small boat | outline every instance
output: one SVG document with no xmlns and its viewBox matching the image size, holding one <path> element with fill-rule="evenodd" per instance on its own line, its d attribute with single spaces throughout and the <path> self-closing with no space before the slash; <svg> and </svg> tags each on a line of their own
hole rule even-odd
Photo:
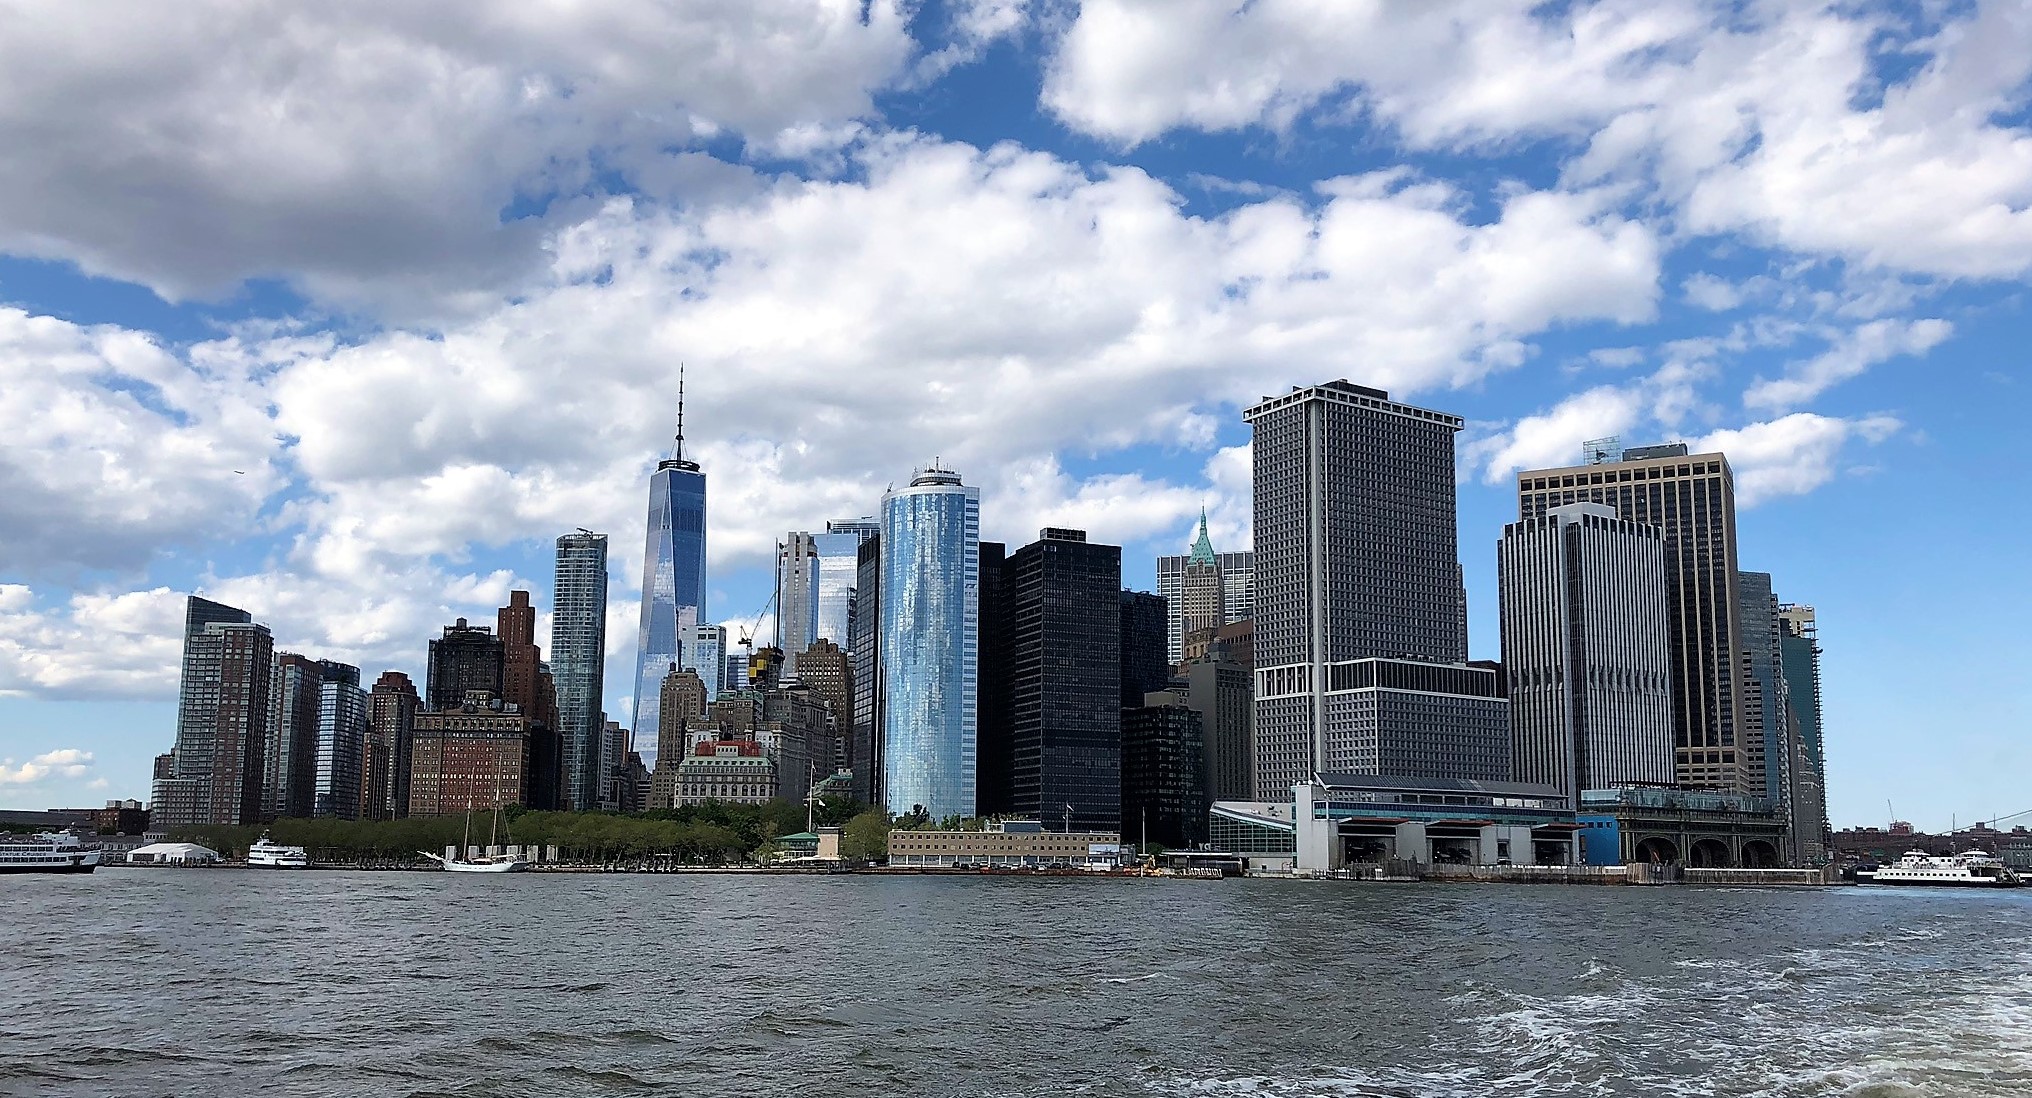
<svg viewBox="0 0 2032 1098">
<path fill-rule="evenodd" d="M 264 833 L 259 840 L 249 847 L 246 861 L 249 868 L 308 868 L 310 864 L 306 849 L 300 846 L 290 846 L 274 843 L 268 834 Z"/>
<path fill-rule="evenodd" d="M 520 857 L 504 854 L 473 857 L 468 854 L 471 848 L 471 811 L 467 811 L 465 840 L 460 846 L 458 855 L 448 858 L 444 856 L 420 851 L 425 858 L 438 862 L 445 871 L 467 873 L 504 873 L 525 871 L 530 863 Z M 489 849 L 493 849 L 496 833 L 506 829 L 501 817 L 501 807 L 496 804 L 489 836 Z"/>
<path fill-rule="evenodd" d="M 0 873 L 92 873 L 101 862 L 102 850 L 98 844 L 86 844 L 70 832 L 48 832 L 27 836 L 0 835 Z"/>
<path fill-rule="evenodd" d="M 2019 887 L 2025 881 L 1994 856 L 1978 849 L 1936 856 L 1917 850 L 1905 853 L 1897 862 L 1880 867 L 1868 877 L 1858 874 L 1857 881 L 1883 885 L 1915 885 L 1953 887 Z"/>
</svg>

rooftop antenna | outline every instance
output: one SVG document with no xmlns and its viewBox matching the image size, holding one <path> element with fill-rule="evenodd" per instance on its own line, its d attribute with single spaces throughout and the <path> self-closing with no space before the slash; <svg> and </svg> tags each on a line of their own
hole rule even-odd
<svg viewBox="0 0 2032 1098">
<path fill-rule="evenodd" d="M 677 411 L 677 424 L 674 448 L 671 458 L 661 464 L 658 468 L 674 468 L 694 472 L 698 471 L 698 464 L 685 458 L 683 451 L 684 434 L 685 386 L 685 364 L 680 361 L 679 387 Z"/>
</svg>

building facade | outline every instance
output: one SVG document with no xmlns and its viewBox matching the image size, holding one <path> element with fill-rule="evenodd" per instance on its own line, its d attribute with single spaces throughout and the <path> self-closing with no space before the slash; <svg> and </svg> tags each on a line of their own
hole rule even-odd
<svg viewBox="0 0 2032 1098">
<path fill-rule="evenodd" d="M 816 638 L 832 641 L 851 651 L 854 632 L 859 571 L 859 546 L 879 531 L 879 522 L 871 518 L 828 521 L 825 533 L 812 535 L 818 559 L 818 602 Z"/>
<path fill-rule="evenodd" d="M 857 578 L 854 613 L 852 623 L 853 724 L 852 731 L 854 765 L 853 794 L 866 804 L 886 804 L 882 779 L 882 752 L 880 637 L 881 538 L 878 533 L 863 540 L 857 551 Z"/>
<path fill-rule="evenodd" d="M 1822 710 L 1820 660 L 1816 614 L 1812 605 L 1786 604 L 1780 606 L 1780 645 L 1782 668 L 1801 757 L 1795 787 L 1794 830 L 1801 860 L 1814 864 L 1825 863 L 1830 853 L 1828 841 L 1829 826 L 1826 802 L 1827 775 Z"/>
<path fill-rule="evenodd" d="M 821 637 L 799 656 L 798 679 L 824 702 L 828 724 L 829 749 L 822 751 L 815 749 L 813 754 L 822 771 L 829 773 L 841 769 L 853 770 L 853 685 L 851 656 L 840 645 Z"/>
<path fill-rule="evenodd" d="M 557 699 L 563 770 L 560 807 L 578 812 L 596 809 L 602 800 L 604 768 L 602 754 L 605 629 L 607 593 L 607 535 L 581 531 L 557 538 L 551 647 L 551 664 Z M 672 653 L 659 666 L 676 661 Z"/>
<path fill-rule="evenodd" d="M 1779 605 L 1770 573 L 1746 572 L 1738 573 L 1739 611 L 1743 677 L 1741 685 L 1743 720 L 1739 737 L 1747 769 L 1758 783 L 1750 792 L 1778 805 L 1791 799 L 1791 748 L 1787 741 L 1790 706 L 1782 667 Z"/>
<path fill-rule="evenodd" d="M 1215 800 L 1250 800 L 1255 796 L 1253 674 L 1248 666 L 1215 656 L 1185 664 L 1180 670 L 1184 689 L 1181 702 L 1198 713 L 1202 737 L 1201 753 L 1208 795 Z"/>
<path fill-rule="evenodd" d="M 1461 418 L 1392 401 L 1386 392 L 1337 381 L 1267 398 L 1243 414 L 1253 428 L 1257 798 L 1280 801 L 1296 785 L 1326 771 L 1506 780 L 1509 748 L 1504 701 L 1494 675 L 1454 664 L 1461 650 L 1454 445 Z"/>
<path fill-rule="evenodd" d="M 392 670 L 380 674 L 368 695 L 366 749 L 363 764 L 362 795 L 359 818 L 373 820 L 401 818 L 408 814 L 408 783 L 410 777 L 415 718 L 422 709 L 421 699 L 408 675 Z"/>
<path fill-rule="evenodd" d="M 1676 783 L 1691 788 L 1761 795 L 1767 786 L 1743 739 L 1740 597 L 1733 472 L 1721 453 L 1691 454 L 1683 443 L 1604 452 L 1598 464 L 1526 471 L 1518 474 L 1519 518 L 1532 519 L 1554 508 L 1579 503 L 1611 505 L 1621 518 L 1657 529 L 1663 538 L 1672 672 Z"/>
<path fill-rule="evenodd" d="M 274 704 L 270 722 L 270 745 L 265 759 L 264 818 L 309 818 L 312 814 L 313 793 L 316 782 L 319 692 L 322 679 L 317 661 L 296 653 L 277 652 L 272 677 Z"/>
<path fill-rule="evenodd" d="M 359 817 L 366 750 L 368 706 L 368 692 L 360 686 L 360 673 L 357 666 L 321 659 L 315 781 L 312 797 L 312 816 L 323 818 L 355 819 Z"/>
<path fill-rule="evenodd" d="M 549 665 L 543 661 L 541 649 L 535 642 L 535 613 L 528 591 L 512 591 L 508 605 L 497 610 L 497 631 L 503 647 L 503 701 L 515 706 L 528 719 L 530 731 L 528 789 L 528 806 L 539 810 L 555 810 L 562 807 L 565 769 L 556 688 Z"/>
<path fill-rule="evenodd" d="M 1121 710 L 1121 801 L 1122 833 L 1138 844 L 1157 844 L 1171 849 L 1205 842 L 1210 803 L 1203 751 L 1205 736 L 1200 716 L 1178 693 L 1161 691 L 1147 695 L 1145 705 Z"/>
<path fill-rule="evenodd" d="M 1158 557 L 1158 594 L 1167 604 L 1166 661 L 1174 665 L 1183 659 L 1182 637 L 1199 628 L 1209 628 L 1253 617 L 1255 556 L 1252 552 L 1215 553 L 1209 535 L 1206 516 L 1203 510 L 1194 545 L 1188 554 Z"/>
<path fill-rule="evenodd" d="M 528 719 L 514 705 L 475 691 L 458 708 L 420 713 L 416 716 L 411 765 L 409 815 L 416 817 L 444 816 L 491 810 L 496 806 L 527 805 L 530 736 Z"/>
<path fill-rule="evenodd" d="M 1009 553 L 1001 566 L 999 620 L 983 624 L 999 635 L 998 675 L 1003 695 L 992 702 L 1008 714 L 1007 739 L 991 757 L 983 753 L 981 766 L 999 771 L 993 786 L 1005 792 L 1006 800 L 978 810 L 1024 816 L 1067 831 L 1094 831 L 1119 827 L 1121 807 L 1121 547 L 1089 542 L 1084 531 L 1047 527 L 1036 542 Z"/>
<path fill-rule="evenodd" d="M 1047 831 L 1038 822 L 1009 820 L 978 831 L 895 829 L 889 834 L 888 857 L 890 866 L 917 868 L 1112 869 L 1121 864 L 1121 834 L 1113 831 L 1077 832 Z"/>
<path fill-rule="evenodd" d="M 1140 706 L 1146 693 L 1164 689 L 1170 679 L 1174 661 L 1168 654 L 1169 606 L 1162 597 L 1143 592 L 1124 590 L 1119 593 L 1120 629 L 1119 705 L 1124 708 Z"/>
<path fill-rule="evenodd" d="M 879 654 L 882 693 L 880 771 L 885 806 L 901 815 L 920 805 L 935 818 L 973 815 L 976 811 L 978 666 L 979 489 L 965 486 L 956 472 L 933 467 L 919 471 L 908 487 L 885 492 L 881 505 Z"/>
<path fill-rule="evenodd" d="M 786 673 L 795 675 L 797 658 L 818 636 L 820 597 L 820 560 L 811 533 L 794 530 L 777 544 L 775 642 L 785 654 Z"/>
<path fill-rule="evenodd" d="M 763 744 L 752 736 L 741 737 L 726 735 L 700 738 L 679 766 L 675 781 L 674 803 L 679 806 L 717 802 L 735 804 L 765 804 L 777 796 L 777 766 L 768 756 Z"/>
<path fill-rule="evenodd" d="M 651 747 L 659 724 L 656 711 L 660 684 L 669 665 L 698 666 L 682 649 L 705 619 L 707 481 L 697 462 L 684 457 L 683 381 L 680 370 L 677 430 L 673 448 L 651 476 L 641 594 L 632 726 L 645 741 L 637 747 Z M 623 759 L 610 760 L 609 768 L 619 766 Z M 557 641 L 553 639 L 553 657 L 557 658 Z"/>
<path fill-rule="evenodd" d="M 444 626 L 441 637 L 429 641 L 427 677 L 425 697 L 430 709 L 456 708 L 468 692 L 477 690 L 504 697 L 504 644 L 488 626 L 469 624 L 466 618 L 459 618 L 454 625 Z"/>
<path fill-rule="evenodd" d="M 154 824 L 161 829 L 207 824 L 252 824 L 264 819 L 263 779 L 273 711 L 274 642 L 266 627 L 254 623 L 248 612 L 191 595 L 186 605 L 176 739 L 169 777 L 156 780 L 153 795 Z"/>
<path fill-rule="evenodd" d="M 692 663 L 679 665 L 689 668 L 697 673 L 705 687 L 709 702 L 717 697 L 726 678 L 727 643 L 725 626 L 707 623 L 698 627 L 695 632 L 696 647 L 689 653 Z"/>
<path fill-rule="evenodd" d="M 1514 780 L 1554 787 L 1572 802 L 1583 789 L 1605 789 L 1631 784 L 1670 785 L 1675 779 L 1663 537 L 1653 528 L 1619 518 L 1612 506 L 1574 503 L 1507 526 L 1499 543 L 1498 568 L 1504 674 L 1510 703 Z"/>
</svg>

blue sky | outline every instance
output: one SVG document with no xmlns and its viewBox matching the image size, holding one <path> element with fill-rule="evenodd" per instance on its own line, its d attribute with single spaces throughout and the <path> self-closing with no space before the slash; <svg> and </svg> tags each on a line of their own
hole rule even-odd
<svg viewBox="0 0 2032 1098">
<path fill-rule="evenodd" d="M 2026 275 L 2032 272 L 2032 15 L 2018 3 L 1358 2 L 698 0 L 684 3 L 259 10 L 191 3 L 138 12 L 40 5 L 10 11 L 0 46 L 0 461 L 0 806 L 33 808 L 147 794 L 148 761 L 172 742 L 179 605 L 192 589 L 250 609 L 291 650 L 419 675 L 427 638 L 455 616 L 485 617 L 518 585 L 548 604 L 550 539 L 581 524 L 614 535 L 609 711 L 626 712 L 647 471 L 669 442 L 678 361 L 688 365 L 690 443 L 711 477 L 709 618 L 752 618 L 768 596 L 767 554 L 778 533 L 870 511 L 883 488 L 937 454 L 983 488 L 986 536 L 1023 542 L 1042 525 L 1075 525 L 1125 545 L 1125 580 L 1144 587 L 1205 505 L 1223 549 L 1248 539 L 1247 402 L 1286 386 L 1344 377 L 1462 416 L 1460 517 L 1475 656 L 1497 657 L 1493 556 L 1515 469 L 1573 461 L 1584 438 L 1683 439 L 1729 453 L 1742 491 L 1742 566 L 1774 573 L 1781 598 L 1817 606 L 1825 645 L 1831 809 L 1839 826 L 1899 816 L 1930 826 L 2024 809 L 2023 555 Z"/>
</svg>

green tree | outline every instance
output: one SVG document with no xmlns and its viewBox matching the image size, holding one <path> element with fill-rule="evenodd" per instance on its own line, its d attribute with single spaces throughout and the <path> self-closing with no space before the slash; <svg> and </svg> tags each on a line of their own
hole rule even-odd
<svg viewBox="0 0 2032 1098">
<path fill-rule="evenodd" d="M 862 862 L 886 859 L 889 834 L 893 825 L 885 810 L 872 807 L 849 819 L 842 828 L 841 847 L 843 859 L 850 862 Z"/>
</svg>

